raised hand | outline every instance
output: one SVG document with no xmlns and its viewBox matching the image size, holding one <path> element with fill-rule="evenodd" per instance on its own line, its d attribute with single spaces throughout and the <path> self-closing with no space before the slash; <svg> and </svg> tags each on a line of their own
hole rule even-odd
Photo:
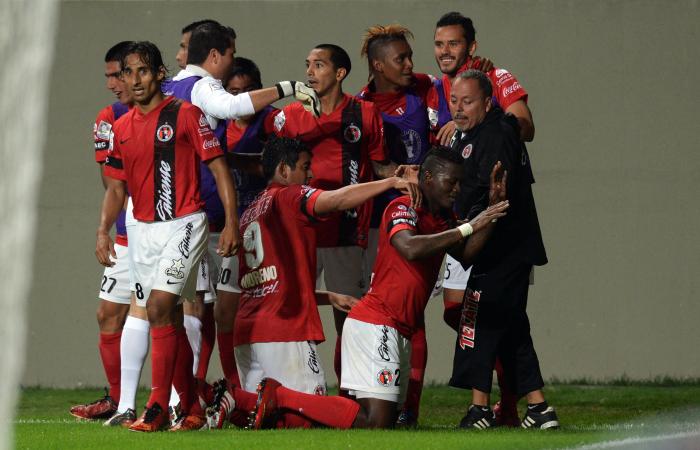
<svg viewBox="0 0 700 450">
<path fill-rule="evenodd" d="M 493 205 L 499 202 L 506 200 L 507 196 L 506 186 L 507 178 L 507 171 L 503 167 L 501 162 L 497 161 L 492 170 L 490 176 L 489 199 L 489 205 Z"/>
<path fill-rule="evenodd" d="M 492 223 L 496 222 L 500 217 L 504 217 L 506 215 L 506 211 L 509 206 L 509 202 L 506 200 L 490 206 L 470 221 L 469 223 L 472 227 L 474 233 L 475 233 Z"/>
<path fill-rule="evenodd" d="M 395 183 L 394 188 L 400 191 L 405 194 L 408 194 L 411 200 L 411 207 L 414 208 L 420 207 L 422 203 L 422 192 L 419 187 L 417 183 L 404 178 L 394 177 Z"/>
</svg>

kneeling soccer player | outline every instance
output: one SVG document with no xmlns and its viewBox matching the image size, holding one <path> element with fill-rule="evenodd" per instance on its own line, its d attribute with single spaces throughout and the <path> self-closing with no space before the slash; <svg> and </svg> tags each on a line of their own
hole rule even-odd
<svg viewBox="0 0 700 450">
<path fill-rule="evenodd" d="M 505 178 L 499 164 L 495 164 L 491 177 L 490 207 L 471 221 L 457 226 L 452 209 L 461 176 L 460 162 L 449 149 L 439 148 L 430 151 L 419 172 L 419 187 L 422 194 L 422 206 L 414 208 L 406 196 L 393 200 L 385 210 L 380 228 L 379 249 L 370 290 L 352 309 L 344 326 L 342 344 L 342 387 L 356 396 L 356 401 L 341 397 L 319 397 L 291 390 L 272 378 L 263 379 L 258 388 L 258 396 L 252 428 L 264 428 L 273 423 L 277 412 L 292 411 L 322 425 L 338 428 L 391 428 L 395 425 L 400 394 L 401 374 L 409 365 L 411 335 L 423 324 L 425 307 L 440 270 L 440 263 L 446 251 L 467 262 L 471 261 L 485 243 L 496 220 L 504 215 L 509 203 L 501 201 L 505 196 Z"/>
</svg>

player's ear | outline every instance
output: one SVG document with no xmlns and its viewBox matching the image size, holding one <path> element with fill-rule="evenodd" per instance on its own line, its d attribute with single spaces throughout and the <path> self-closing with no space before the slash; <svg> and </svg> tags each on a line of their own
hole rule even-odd
<svg viewBox="0 0 700 450">
<path fill-rule="evenodd" d="M 163 81 L 166 77 L 166 70 L 164 66 L 161 66 L 158 71 L 157 76 L 157 80 L 159 81 Z"/>
<path fill-rule="evenodd" d="M 492 97 L 488 97 L 486 100 L 486 112 L 489 112 L 492 108 L 493 106 L 492 101 Z"/>
<path fill-rule="evenodd" d="M 478 43 L 475 39 L 469 46 L 468 51 L 469 56 L 472 57 L 474 56 L 478 47 Z"/>
<path fill-rule="evenodd" d="M 276 168 L 276 172 L 281 178 L 286 180 L 288 174 L 289 168 L 284 162 L 280 162 Z"/>
<path fill-rule="evenodd" d="M 374 59 L 372 62 L 372 69 L 377 72 L 383 72 L 383 62 L 377 59 Z"/>
<path fill-rule="evenodd" d="M 341 67 L 336 70 L 336 80 L 339 82 L 343 80 L 346 76 L 347 75 L 347 71 L 346 69 Z"/>
</svg>

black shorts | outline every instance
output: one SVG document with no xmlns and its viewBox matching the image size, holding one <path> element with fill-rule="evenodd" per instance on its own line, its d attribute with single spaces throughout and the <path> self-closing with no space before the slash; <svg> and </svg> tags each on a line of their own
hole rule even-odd
<svg viewBox="0 0 700 450">
<path fill-rule="evenodd" d="M 462 307 L 462 315 L 455 350 L 452 376 L 449 384 L 454 387 L 491 392 L 492 374 L 496 358 L 500 358 L 507 379 L 504 381 L 521 396 L 544 387 L 537 357 L 530 334 L 530 326 L 526 311 L 529 280 L 532 265 L 519 263 L 499 266 L 486 273 L 473 272 L 469 280 Z"/>
</svg>

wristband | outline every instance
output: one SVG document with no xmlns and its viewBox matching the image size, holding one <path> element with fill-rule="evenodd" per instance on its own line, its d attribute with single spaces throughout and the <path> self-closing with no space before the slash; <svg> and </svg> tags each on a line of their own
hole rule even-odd
<svg viewBox="0 0 700 450">
<path fill-rule="evenodd" d="M 470 223 L 466 223 L 457 227 L 461 234 L 464 239 L 473 233 L 473 228 Z"/>
<path fill-rule="evenodd" d="M 277 82 L 276 86 L 278 93 L 280 99 L 281 99 L 294 94 L 294 86 L 293 82 L 289 81 L 282 81 L 278 83 Z"/>
</svg>

